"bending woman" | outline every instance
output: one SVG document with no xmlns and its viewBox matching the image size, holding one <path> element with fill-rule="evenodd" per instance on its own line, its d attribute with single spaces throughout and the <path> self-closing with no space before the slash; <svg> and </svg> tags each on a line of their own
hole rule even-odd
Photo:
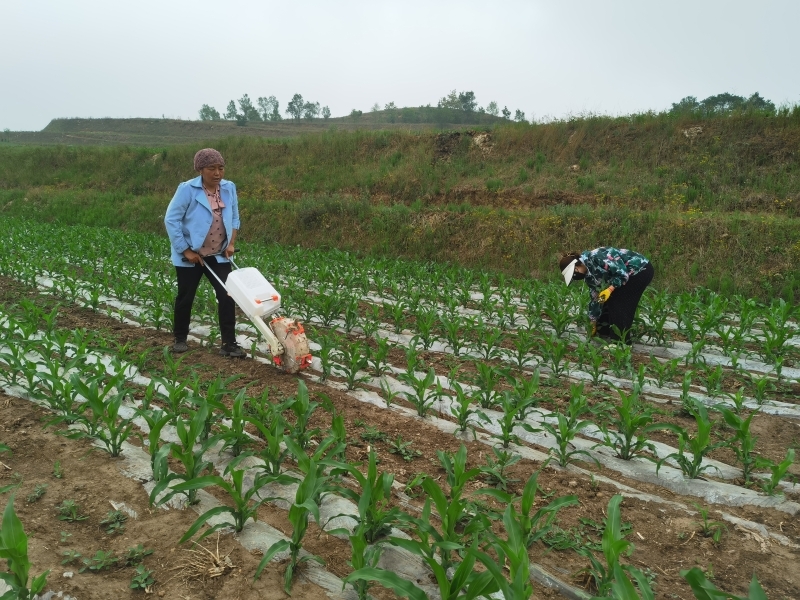
<svg viewBox="0 0 800 600">
<path fill-rule="evenodd" d="M 566 254 L 559 260 L 559 267 L 567 285 L 573 280 L 584 279 L 590 290 L 591 299 L 588 306 L 588 315 L 591 322 L 591 336 L 599 335 L 604 338 L 632 343 L 630 332 L 638 305 L 645 288 L 650 284 L 654 275 L 653 267 L 647 258 L 631 250 L 608 247 L 600 247 L 590 251 Z"/>
</svg>

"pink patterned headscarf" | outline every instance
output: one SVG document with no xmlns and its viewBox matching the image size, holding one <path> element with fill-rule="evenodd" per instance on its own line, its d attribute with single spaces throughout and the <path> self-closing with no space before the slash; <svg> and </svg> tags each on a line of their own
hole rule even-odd
<svg viewBox="0 0 800 600">
<path fill-rule="evenodd" d="M 206 148 L 198 151 L 194 157 L 194 170 L 199 171 L 205 167 L 212 165 L 220 164 L 224 166 L 225 162 L 220 152 L 212 148 Z"/>
</svg>

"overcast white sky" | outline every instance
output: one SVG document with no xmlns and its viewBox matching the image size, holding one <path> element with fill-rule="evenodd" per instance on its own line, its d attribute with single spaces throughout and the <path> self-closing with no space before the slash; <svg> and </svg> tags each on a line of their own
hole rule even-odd
<svg viewBox="0 0 800 600">
<path fill-rule="evenodd" d="M 329 106 L 334 117 L 394 101 L 399 106 L 434 104 L 452 89 L 474 91 L 481 106 L 492 100 L 539 119 L 588 112 L 618 114 L 664 109 L 688 94 L 702 98 L 726 91 L 746 96 L 756 91 L 777 104 L 800 104 L 798 25 L 800 10 L 799 0 L 551 0 L 458 0 L 308 0 L 301 2 L 262 0 L 140 0 L 129 3 L 110 0 L 0 0 L 0 129 L 40 130 L 54 117 L 161 117 L 193 119 L 204 102 L 223 112 L 230 99 L 275 95 L 283 113 L 294 92 Z"/>
</svg>

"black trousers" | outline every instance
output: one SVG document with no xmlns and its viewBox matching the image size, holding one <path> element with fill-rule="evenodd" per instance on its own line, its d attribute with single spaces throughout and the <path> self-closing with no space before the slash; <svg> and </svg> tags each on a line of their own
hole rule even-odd
<svg viewBox="0 0 800 600">
<path fill-rule="evenodd" d="M 175 301 L 173 333 L 176 340 L 186 340 L 189 331 L 192 307 L 198 287 L 203 276 L 208 278 L 215 290 L 218 306 L 218 317 L 222 344 L 235 342 L 235 302 L 213 276 L 207 272 L 207 268 L 211 268 L 224 283 L 232 269 L 231 262 L 217 262 L 216 257 L 208 257 L 203 259 L 206 266 L 199 265 L 192 265 L 184 267 L 176 267 L 178 293 Z"/>
<path fill-rule="evenodd" d="M 616 340 L 622 339 L 613 330 L 614 325 L 624 337 L 624 343 L 632 343 L 630 332 L 639 302 L 644 291 L 651 282 L 654 275 L 654 268 L 650 262 L 638 273 L 630 277 L 625 285 L 615 289 L 609 299 L 603 306 L 603 310 L 597 322 L 597 331 L 598 335 Z"/>
</svg>

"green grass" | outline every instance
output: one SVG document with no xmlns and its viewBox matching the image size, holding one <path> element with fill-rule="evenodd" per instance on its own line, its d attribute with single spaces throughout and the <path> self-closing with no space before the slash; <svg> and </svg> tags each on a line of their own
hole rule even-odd
<svg viewBox="0 0 800 600">
<path fill-rule="evenodd" d="M 509 124 L 487 129 L 491 146 L 479 148 L 469 133 L 395 129 L 324 130 L 287 138 L 263 138 L 245 135 L 183 145 L 151 147 L 21 146 L 0 143 L 0 208 L 51 220 L 163 232 L 163 212 L 178 183 L 193 176 L 191 160 L 199 145 L 214 145 L 227 157 L 227 177 L 236 182 L 239 191 L 245 239 L 450 262 L 501 271 L 517 276 L 554 277 L 554 264 L 560 252 L 610 244 L 637 249 L 653 259 L 659 285 L 675 291 L 705 285 L 725 293 L 743 293 L 765 298 L 779 294 L 790 300 L 799 297 L 800 279 L 792 267 L 800 258 L 800 107 L 770 117 L 756 113 L 710 118 L 648 114 L 620 118 L 594 117 L 541 125 Z M 704 130 L 691 140 L 682 131 L 699 124 Z M 253 130 L 226 123 L 227 131 Z M 374 118 L 377 127 L 378 113 L 365 113 L 360 119 Z M 303 130 L 306 124 L 281 124 Z"/>
</svg>

